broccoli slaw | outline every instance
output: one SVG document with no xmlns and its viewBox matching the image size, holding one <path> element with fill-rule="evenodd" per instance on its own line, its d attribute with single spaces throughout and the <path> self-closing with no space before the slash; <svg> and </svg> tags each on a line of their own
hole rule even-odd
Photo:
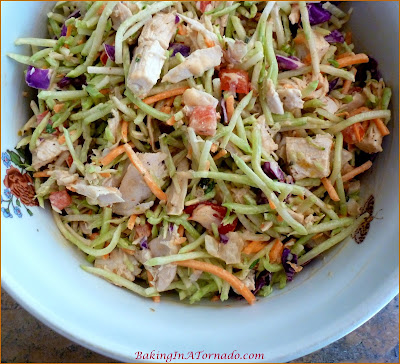
<svg viewBox="0 0 400 364">
<path fill-rule="evenodd" d="M 175 291 L 180 299 L 195 303 L 205 298 L 222 302 L 233 296 L 241 296 L 251 304 L 260 296 L 268 296 L 275 287 L 284 288 L 307 263 L 351 235 L 372 217 L 361 209 L 359 177 L 373 166 L 372 157 L 383 150 L 382 141 L 389 132 L 391 89 L 386 86 L 372 57 L 355 51 L 351 30 L 346 26 L 353 10 L 345 12 L 331 2 L 219 1 L 111 1 L 79 2 L 59 1 L 47 15 L 49 38 L 18 38 L 15 44 L 31 46 L 32 55 L 7 54 L 13 59 L 28 66 L 25 76 L 27 85 L 38 90 L 37 99 L 30 102 L 33 115 L 20 130 L 21 140 L 17 146 L 32 155 L 32 164 L 26 169 L 32 173 L 38 203 L 43 208 L 49 200 L 56 225 L 63 236 L 82 251 L 90 265 L 81 265 L 84 270 L 157 302 L 163 292 Z"/>
</svg>

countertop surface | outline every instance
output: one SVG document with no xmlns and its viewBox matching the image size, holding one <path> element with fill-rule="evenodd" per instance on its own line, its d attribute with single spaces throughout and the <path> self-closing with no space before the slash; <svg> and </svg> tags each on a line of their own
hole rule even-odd
<svg viewBox="0 0 400 364">
<path fill-rule="evenodd" d="M 115 361 L 80 346 L 56 333 L 40 322 L 18 305 L 3 289 L 1 295 L 1 356 L 2 362 L 10 363 L 23 362 L 71 362 L 83 362 L 92 363 L 115 362 Z M 385 308 L 369 321 L 350 334 L 326 347 L 292 362 L 311 363 L 315 362 L 328 363 L 353 362 L 374 363 L 399 363 L 399 317 L 398 296 L 385 307 Z"/>
</svg>

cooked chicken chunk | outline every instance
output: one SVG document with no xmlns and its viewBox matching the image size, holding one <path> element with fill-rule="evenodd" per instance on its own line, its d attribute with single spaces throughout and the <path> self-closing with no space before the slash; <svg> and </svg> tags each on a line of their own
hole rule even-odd
<svg viewBox="0 0 400 364">
<path fill-rule="evenodd" d="M 98 205 L 102 207 L 110 206 L 116 203 L 124 202 L 123 197 L 122 199 L 121 193 L 117 188 L 109 187 L 95 186 L 87 185 L 86 182 L 80 181 L 71 186 L 76 190 L 76 193 L 86 196 L 89 204 L 94 205 Z"/>
<path fill-rule="evenodd" d="M 67 146 L 64 144 L 61 146 L 55 137 L 54 138 L 48 139 L 42 141 L 38 144 L 36 149 L 32 153 L 32 165 L 35 170 L 37 170 L 42 167 L 53 161 L 57 157 L 64 151 L 68 150 Z"/>
<path fill-rule="evenodd" d="M 218 104 L 218 100 L 211 95 L 203 91 L 200 91 L 194 88 L 191 88 L 186 90 L 183 94 L 183 103 L 187 106 L 191 107 L 198 106 L 213 106 L 215 109 Z"/>
<path fill-rule="evenodd" d="M 111 272 L 131 281 L 134 281 L 136 276 L 141 273 L 141 269 L 139 268 L 139 264 L 135 257 L 127 254 L 120 249 L 118 247 L 112 251 L 107 259 L 100 257 L 95 259 L 94 266 Z"/>
<path fill-rule="evenodd" d="M 142 176 L 134 166 L 130 164 L 122 180 L 119 190 L 124 201 L 113 205 L 113 212 L 119 215 L 125 216 L 129 216 L 135 213 L 140 213 L 137 211 L 140 203 L 152 196 L 152 192 L 151 191 L 145 182 Z M 167 171 L 164 162 L 166 155 L 163 153 L 138 153 L 138 156 L 141 161 L 155 179 L 160 181 L 167 176 Z"/>
<path fill-rule="evenodd" d="M 139 44 L 149 41 L 152 42 L 156 40 L 160 43 L 161 47 L 167 50 L 170 42 L 172 38 L 175 34 L 177 27 L 175 23 L 175 14 L 171 13 L 160 13 L 153 16 L 152 20 L 145 24 L 138 40 Z"/>
<path fill-rule="evenodd" d="M 364 137 L 361 142 L 356 144 L 357 147 L 363 151 L 370 154 L 381 152 L 383 151 L 382 145 L 383 137 L 379 130 L 374 122 L 371 122 L 366 132 Z"/>
<path fill-rule="evenodd" d="M 310 139 L 304 138 L 286 137 L 286 153 L 290 171 L 292 176 L 297 180 L 309 177 L 312 178 L 321 178 L 329 176 L 330 170 L 331 151 L 333 143 L 332 138 L 329 136 L 317 134 L 315 138 Z"/>
<path fill-rule="evenodd" d="M 280 115 L 284 114 L 283 104 L 282 103 L 278 94 L 275 89 L 275 87 L 271 79 L 267 79 L 266 84 L 266 92 L 267 104 L 271 112 L 275 114 L 280 114 Z"/>
<path fill-rule="evenodd" d="M 302 95 L 300 90 L 296 88 L 282 88 L 277 91 L 280 98 L 283 104 L 284 108 L 288 111 L 292 111 L 296 109 L 303 109 L 304 102 L 302 99 Z"/>
<path fill-rule="evenodd" d="M 130 17 L 132 16 L 131 10 L 121 1 L 115 6 L 111 15 L 112 25 L 113 23 L 113 29 L 118 30 L 118 29 L 122 23 Z"/>
<path fill-rule="evenodd" d="M 49 171 L 49 175 L 54 178 L 59 186 L 69 186 L 78 181 L 80 175 L 76 174 L 72 174 L 68 172 L 70 171 L 60 170 L 55 170 L 50 172 Z"/>
<path fill-rule="evenodd" d="M 185 197 L 187 193 L 188 181 L 188 177 L 179 177 L 178 183 L 180 188 L 179 191 L 174 183 L 170 185 L 166 192 L 167 196 L 167 213 L 170 215 L 182 215 L 184 207 Z M 179 163 L 177 170 L 178 172 L 183 171 L 188 171 L 189 167 L 188 159 L 187 161 L 186 157 L 182 162 Z"/>
<path fill-rule="evenodd" d="M 167 82 L 176 83 L 191 77 L 193 76 L 198 77 L 203 75 L 207 70 L 211 69 L 220 65 L 222 57 L 222 51 L 220 46 L 215 46 L 210 48 L 196 50 L 187 57 L 184 62 L 172 69 L 163 77 L 162 82 Z"/>
<path fill-rule="evenodd" d="M 131 65 L 130 66 L 129 74 L 127 80 L 127 87 L 136 95 L 141 98 L 145 97 L 151 89 L 157 82 L 160 76 L 163 65 L 166 58 L 166 50 L 161 47 L 160 43 L 157 41 L 142 42 L 135 50 Z"/>
<path fill-rule="evenodd" d="M 257 122 L 260 127 L 262 146 L 263 151 L 267 154 L 271 154 L 273 152 L 278 149 L 278 145 L 274 142 L 272 132 L 270 128 L 266 124 L 265 118 L 262 114 L 257 120 Z"/>
<path fill-rule="evenodd" d="M 317 53 L 320 60 L 322 59 L 328 50 L 330 45 L 325 39 L 323 35 L 315 31 L 313 31 L 314 39 Z M 298 57 L 303 61 L 307 58 L 309 58 L 310 50 L 309 52 L 308 43 L 306 42 L 300 42 L 296 43 L 296 38 L 295 40 L 295 47 L 297 54 Z M 304 36 L 302 33 L 300 36 Z"/>
</svg>

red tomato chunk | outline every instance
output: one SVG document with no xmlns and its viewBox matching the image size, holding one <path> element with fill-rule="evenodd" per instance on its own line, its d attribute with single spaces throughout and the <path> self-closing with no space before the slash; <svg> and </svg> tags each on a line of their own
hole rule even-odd
<svg viewBox="0 0 400 364">
<path fill-rule="evenodd" d="M 216 132 L 217 124 L 217 116 L 215 108 L 212 106 L 195 106 L 190 118 L 189 126 L 193 128 L 198 135 L 209 136 L 214 136 Z"/>
<path fill-rule="evenodd" d="M 52 206 L 59 210 L 63 210 L 64 209 L 72 204 L 72 199 L 71 197 L 65 189 L 64 191 L 60 191 L 54 192 L 51 193 L 49 198 Z"/>
<path fill-rule="evenodd" d="M 247 72 L 243 70 L 235 69 L 224 69 L 219 72 L 221 82 L 221 89 L 225 91 L 229 91 L 233 93 L 245 94 L 249 93 L 249 77 Z"/>
</svg>

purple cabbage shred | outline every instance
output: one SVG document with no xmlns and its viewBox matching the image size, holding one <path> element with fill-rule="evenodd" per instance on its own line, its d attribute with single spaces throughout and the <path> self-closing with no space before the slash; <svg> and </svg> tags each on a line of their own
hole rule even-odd
<svg viewBox="0 0 400 364">
<path fill-rule="evenodd" d="M 114 63 L 115 61 L 115 47 L 111 45 L 105 44 L 104 43 L 104 48 L 107 55 L 109 59 L 111 59 Z"/>
<path fill-rule="evenodd" d="M 295 264 L 297 264 L 297 255 L 291 253 L 289 249 L 288 248 L 284 248 L 281 259 L 282 260 L 282 264 L 285 271 L 286 275 L 288 281 L 292 281 L 295 273 L 296 273 L 294 269 L 287 263 L 289 262 Z"/>
<path fill-rule="evenodd" d="M 270 285 L 272 277 L 272 273 L 266 270 L 262 272 L 261 272 L 259 276 L 256 279 L 255 285 L 255 289 L 251 292 L 255 295 L 265 286 L 266 286 Z"/>
<path fill-rule="evenodd" d="M 311 4 L 307 4 L 307 9 L 308 9 L 310 25 L 315 25 L 323 23 L 330 20 L 331 16 L 331 13 L 327 10 L 323 8 L 321 4 L 315 3 L 309 3 Z"/>
<path fill-rule="evenodd" d="M 230 239 L 226 236 L 228 235 L 222 234 L 220 234 L 220 242 L 224 244 L 227 244 L 229 240 Z"/>
<path fill-rule="evenodd" d="M 336 43 L 344 43 L 345 40 L 343 34 L 339 31 L 335 29 L 328 35 L 323 38 L 327 41 L 327 42 L 331 44 Z"/>
<path fill-rule="evenodd" d="M 180 54 L 184 57 L 188 57 L 190 54 L 190 47 L 180 43 L 171 43 L 169 47 L 169 50 L 173 50 L 171 57 L 175 56 L 178 53 L 182 53 Z"/>
<path fill-rule="evenodd" d="M 278 66 L 280 70 L 294 70 L 303 66 L 305 65 L 296 57 L 291 56 L 287 57 L 279 55 L 276 55 Z"/>
<path fill-rule="evenodd" d="M 222 121 L 226 123 L 229 121 L 228 119 L 226 107 L 226 103 L 224 98 L 222 98 L 220 104 L 221 104 L 221 108 L 223 116 L 223 120 Z"/>
<path fill-rule="evenodd" d="M 175 17 L 175 24 L 178 24 L 180 22 L 180 18 L 177 14 Z"/>
<path fill-rule="evenodd" d="M 329 82 L 329 92 L 330 92 L 336 88 L 339 80 L 339 78 L 337 78 L 333 79 L 333 80 Z"/>
<path fill-rule="evenodd" d="M 147 237 L 143 237 L 140 242 L 140 244 L 139 242 L 141 248 L 144 249 L 149 249 L 147 242 Z"/>
<path fill-rule="evenodd" d="M 269 178 L 273 179 L 277 179 L 281 182 L 285 182 L 286 176 L 285 174 L 279 166 L 278 162 L 272 161 L 274 162 L 265 162 L 262 167 L 262 168 L 264 172 Z"/>
<path fill-rule="evenodd" d="M 49 69 L 44 69 L 36 68 L 32 66 L 28 66 L 25 79 L 28 86 L 33 88 L 46 90 L 49 88 L 50 84 L 51 75 L 52 71 Z"/>
<path fill-rule="evenodd" d="M 86 76 L 83 74 L 78 77 L 74 78 L 64 77 L 57 83 L 57 86 L 60 88 L 65 88 L 71 85 L 75 87 L 77 89 L 82 89 L 82 86 L 87 84 L 86 81 Z"/>
</svg>

